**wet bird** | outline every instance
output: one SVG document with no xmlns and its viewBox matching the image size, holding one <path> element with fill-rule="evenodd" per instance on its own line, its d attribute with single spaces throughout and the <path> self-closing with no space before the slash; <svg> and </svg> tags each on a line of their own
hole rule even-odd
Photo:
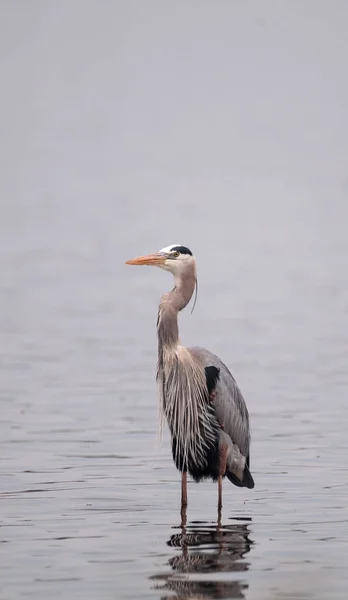
<svg viewBox="0 0 348 600">
<path fill-rule="evenodd" d="M 226 476 L 235 486 L 253 488 L 254 483 L 250 470 L 250 435 L 248 411 L 240 389 L 229 370 L 219 358 L 206 349 L 199 347 L 184 347 L 179 339 L 178 322 L 178 313 L 187 306 L 194 292 L 197 282 L 195 258 L 187 247 L 176 244 L 164 248 L 156 253 L 128 260 L 126 264 L 156 266 L 171 272 L 174 277 L 174 288 L 162 296 L 159 307 L 157 320 L 158 350 L 157 383 L 159 387 L 161 418 L 162 422 L 166 420 L 171 434 L 172 452 L 175 465 L 182 474 L 181 495 L 181 515 L 186 514 L 187 498 L 187 471 L 197 483 L 204 478 L 210 478 L 218 482 L 218 511 L 220 516 L 222 504 L 222 479 Z"/>
</svg>

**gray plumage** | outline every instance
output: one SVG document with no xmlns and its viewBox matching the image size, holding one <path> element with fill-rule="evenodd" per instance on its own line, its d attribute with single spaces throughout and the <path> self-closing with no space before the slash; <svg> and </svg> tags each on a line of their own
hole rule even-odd
<svg viewBox="0 0 348 600">
<path fill-rule="evenodd" d="M 157 377 L 160 399 L 161 422 L 167 421 L 171 434 L 174 463 L 183 474 L 182 492 L 184 505 L 186 494 L 186 480 L 184 476 L 188 470 L 196 481 L 206 477 L 219 481 L 219 507 L 221 507 L 221 479 L 226 475 L 231 482 L 240 487 L 254 487 L 254 482 L 249 470 L 250 462 L 250 436 L 248 411 L 239 387 L 225 364 L 216 356 L 204 348 L 195 347 L 187 348 L 180 343 L 178 327 L 178 314 L 190 301 L 196 285 L 196 269 L 195 260 L 190 250 L 183 246 L 173 245 L 162 250 L 158 253 L 131 260 L 127 264 L 156 265 L 174 274 L 175 287 L 163 296 L 160 303 L 157 322 L 158 344 L 158 364 Z"/>
<path fill-rule="evenodd" d="M 214 405 L 217 418 L 220 424 L 223 424 L 225 432 L 237 446 L 244 457 L 248 459 L 250 448 L 250 438 L 249 415 L 243 396 L 233 376 L 225 364 L 215 355 L 204 348 L 198 347 L 188 348 L 189 352 L 197 357 L 203 368 L 211 365 L 217 367 L 220 371 L 220 376 L 215 389 Z"/>
</svg>

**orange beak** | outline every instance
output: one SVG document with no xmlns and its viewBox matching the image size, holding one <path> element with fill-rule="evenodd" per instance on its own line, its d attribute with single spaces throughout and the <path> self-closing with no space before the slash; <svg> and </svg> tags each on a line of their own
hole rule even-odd
<svg viewBox="0 0 348 600">
<path fill-rule="evenodd" d="M 142 256 L 126 261 L 126 264 L 133 265 L 145 265 L 154 266 L 164 264 L 166 260 L 166 256 L 162 254 L 156 253 L 154 254 L 150 254 L 146 256 Z"/>
</svg>

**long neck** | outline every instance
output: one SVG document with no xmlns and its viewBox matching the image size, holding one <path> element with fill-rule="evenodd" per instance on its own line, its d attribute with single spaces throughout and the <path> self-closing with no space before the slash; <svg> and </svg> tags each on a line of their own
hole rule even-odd
<svg viewBox="0 0 348 600">
<path fill-rule="evenodd" d="M 216 419 L 215 411 L 207 399 L 208 393 L 204 368 L 185 347 L 179 345 L 178 320 L 178 312 L 187 305 L 193 294 L 196 281 L 194 265 L 190 273 L 186 277 L 175 278 L 175 288 L 163 296 L 160 303 L 157 328 L 158 332 L 158 360 L 157 381 L 159 385 L 160 408 L 159 415 L 160 433 L 166 419 L 172 438 L 172 448 L 174 461 L 178 469 L 182 471 L 188 470 L 192 473 L 202 472 L 209 464 L 210 456 L 218 456 L 218 439 L 220 428 Z"/>
<path fill-rule="evenodd" d="M 193 294 L 196 282 L 196 274 L 194 268 L 188 272 L 175 278 L 175 288 L 162 296 L 159 308 L 157 325 L 158 337 L 158 346 L 159 356 L 160 360 L 164 350 L 168 350 L 175 349 L 179 341 L 178 320 L 178 312 L 185 308 Z"/>
</svg>

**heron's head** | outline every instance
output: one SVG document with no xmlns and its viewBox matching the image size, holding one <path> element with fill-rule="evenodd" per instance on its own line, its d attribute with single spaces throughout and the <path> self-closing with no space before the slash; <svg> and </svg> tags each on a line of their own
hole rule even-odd
<svg viewBox="0 0 348 600">
<path fill-rule="evenodd" d="M 178 244 L 174 244 L 164 248 L 156 253 L 138 257 L 127 261 L 126 264 L 135 265 L 146 265 L 159 267 L 169 271 L 176 277 L 182 276 L 195 269 L 195 260 L 190 250 L 185 246 Z"/>
</svg>

